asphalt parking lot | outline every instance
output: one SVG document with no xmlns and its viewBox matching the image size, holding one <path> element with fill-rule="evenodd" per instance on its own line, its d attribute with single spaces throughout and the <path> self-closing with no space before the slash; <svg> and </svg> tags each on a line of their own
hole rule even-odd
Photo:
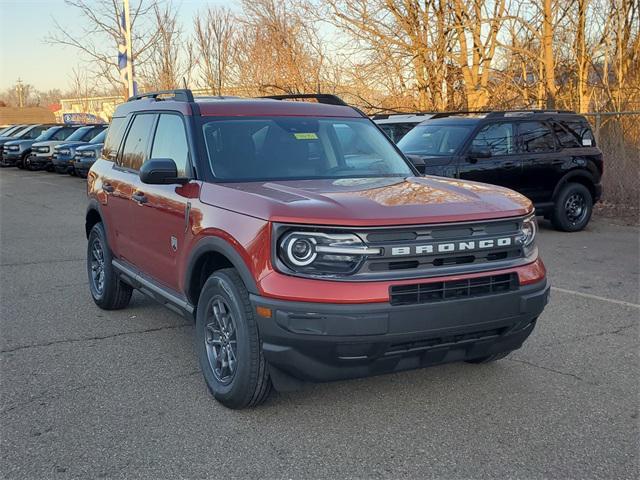
<svg viewBox="0 0 640 480">
<path fill-rule="evenodd" d="M 505 360 L 489 365 L 454 364 L 387 376 L 310 386 L 299 392 L 272 395 L 263 407 L 246 411 L 228 411 L 210 397 L 201 376 L 192 344 L 193 328 L 189 322 L 137 293 L 126 311 L 101 312 L 89 297 L 85 269 L 84 213 L 86 202 L 84 181 L 69 176 L 7 169 L 0 171 L 1 308 L 0 315 L 0 404 L 1 468 L 3 478 L 327 478 L 638 478 L 639 230 L 596 217 L 586 232 L 565 235 L 543 227 L 539 241 L 554 289 L 551 302 L 526 346 Z"/>
</svg>

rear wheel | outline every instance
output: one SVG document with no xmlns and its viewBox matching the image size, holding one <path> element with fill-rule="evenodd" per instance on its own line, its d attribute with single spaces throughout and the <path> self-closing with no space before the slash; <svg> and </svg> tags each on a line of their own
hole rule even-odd
<svg viewBox="0 0 640 480">
<path fill-rule="evenodd" d="M 203 287 L 199 298 L 196 319 L 196 345 L 201 369 L 209 390 L 218 401 L 229 408 L 238 409 L 256 406 L 263 402 L 268 396 L 271 389 L 271 383 L 266 362 L 263 356 L 258 328 L 246 288 L 237 272 L 233 269 L 222 269 L 211 275 Z"/>
<path fill-rule="evenodd" d="M 112 256 L 108 246 L 105 231 L 102 223 L 97 223 L 91 230 L 88 241 L 87 258 L 87 268 L 90 291 L 94 302 L 101 308 L 107 310 L 112 310 L 121 309 L 127 306 L 132 295 L 133 288 L 120 280 L 117 276 L 112 264 Z"/>
<path fill-rule="evenodd" d="M 577 183 L 567 183 L 559 192 L 556 199 L 551 217 L 552 224 L 557 229 L 562 231 L 571 232 L 579 231 L 585 228 L 589 221 L 592 214 L 593 206 L 593 200 L 590 192 L 584 185 Z"/>
</svg>

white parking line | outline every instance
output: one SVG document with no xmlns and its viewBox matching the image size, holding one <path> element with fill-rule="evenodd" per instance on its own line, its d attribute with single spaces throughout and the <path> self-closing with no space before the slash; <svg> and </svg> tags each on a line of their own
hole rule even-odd
<svg viewBox="0 0 640 480">
<path fill-rule="evenodd" d="M 637 304 L 629 302 L 618 300 L 608 298 L 591 294 L 561 288 L 552 286 L 551 289 L 562 293 L 571 294 L 587 298 L 608 302 L 629 307 L 640 309 L 640 304 Z"/>
</svg>

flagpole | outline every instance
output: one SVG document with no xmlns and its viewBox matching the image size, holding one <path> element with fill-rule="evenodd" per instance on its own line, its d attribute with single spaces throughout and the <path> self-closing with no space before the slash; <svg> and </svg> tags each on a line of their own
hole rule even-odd
<svg viewBox="0 0 640 480">
<path fill-rule="evenodd" d="M 127 65 L 126 63 L 129 96 L 131 97 L 135 94 L 134 89 L 133 66 L 132 51 L 131 28 L 129 0 L 124 0 L 125 24 L 125 38 L 127 53 Z"/>
</svg>

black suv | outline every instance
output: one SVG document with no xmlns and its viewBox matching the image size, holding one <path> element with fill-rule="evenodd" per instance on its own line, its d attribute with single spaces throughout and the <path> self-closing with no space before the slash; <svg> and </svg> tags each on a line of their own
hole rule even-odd
<svg viewBox="0 0 640 480">
<path fill-rule="evenodd" d="M 529 197 L 534 203 L 538 214 L 552 221 L 555 228 L 564 231 L 580 231 L 589 223 L 594 203 L 600 199 L 602 193 L 601 180 L 603 169 L 602 152 L 597 148 L 593 134 L 587 121 L 583 116 L 567 111 L 511 111 L 502 112 L 439 113 L 417 126 L 398 142 L 398 146 L 422 173 L 471 180 L 508 187 Z"/>
</svg>

